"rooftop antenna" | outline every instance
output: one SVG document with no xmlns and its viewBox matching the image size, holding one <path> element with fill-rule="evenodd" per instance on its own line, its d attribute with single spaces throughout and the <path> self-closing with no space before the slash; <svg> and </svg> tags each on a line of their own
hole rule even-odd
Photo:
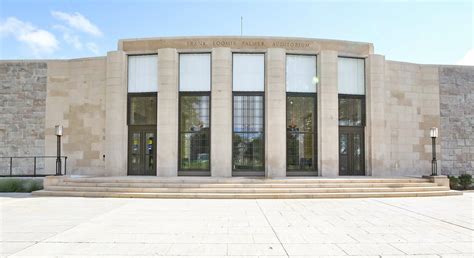
<svg viewBox="0 0 474 258">
<path fill-rule="evenodd" d="M 243 16 L 241 16 L 241 36 L 243 36 Z"/>
</svg>

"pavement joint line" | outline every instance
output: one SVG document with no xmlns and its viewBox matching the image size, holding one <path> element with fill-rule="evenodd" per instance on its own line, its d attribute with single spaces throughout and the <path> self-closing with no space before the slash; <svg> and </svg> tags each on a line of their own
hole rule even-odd
<svg viewBox="0 0 474 258">
<path fill-rule="evenodd" d="M 255 200 L 256 203 L 263 216 L 265 217 L 265 219 L 275 235 L 275 236 L 278 240 L 283 249 L 284 250 L 287 257 L 290 257 L 284 245 L 280 239 L 273 226 L 268 219 L 265 213 L 261 207 L 259 203 L 259 200 Z"/>
<path fill-rule="evenodd" d="M 397 250 L 401 252 L 405 255 L 409 255 L 409 254 L 398 248 L 391 243 L 385 243 Z"/>
<path fill-rule="evenodd" d="M 465 229 L 469 230 L 470 231 L 474 231 L 474 229 L 460 225 L 459 225 L 455 223 L 434 217 L 418 212 L 392 204 L 386 203 L 380 200 L 374 199 L 374 201 L 393 207 L 406 211 L 422 216 L 428 218 L 438 221 L 455 226 Z"/>
<path fill-rule="evenodd" d="M 339 243 L 334 243 L 335 246 L 341 250 L 348 256 L 350 256 L 350 254 L 346 252 L 343 248 L 339 246 Z"/>
<path fill-rule="evenodd" d="M 22 241 L 27 243 L 31 242 L 32 244 L 25 247 L 16 252 L 6 255 L 5 257 L 13 256 L 19 252 L 20 252 L 39 243 L 40 242 L 42 241 Z M 2 241 L 1 243 L 4 244 L 2 243 L 7 243 Z M 0 257 L 4 257 L 2 256 L 0 256 Z"/>
<path fill-rule="evenodd" d="M 56 232 L 56 234 L 39 241 L 33 241 L 35 242 L 34 244 L 17 251 L 17 252 L 11 254 L 12 257 L 20 252 L 40 243 L 48 243 L 47 240 L 72 229 L 77 227 L 85 223 L 87 223 L 93 220 L 94 218 L 104 216 L 109 213 L 122 206 L 126 205 L 126 203 L 124 202 L 117 207 L 112 208 L 112 209 L 107 212 L 94 216 L 93 216 L 86 221 L 81 222 L 78 224 L 72 226 L 60 232 Z"/>
</svg>

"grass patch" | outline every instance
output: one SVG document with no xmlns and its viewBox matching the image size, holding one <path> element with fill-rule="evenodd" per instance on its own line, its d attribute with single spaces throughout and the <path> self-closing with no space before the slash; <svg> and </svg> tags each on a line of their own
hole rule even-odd
<svg viewBox="0 0 474 258">
<path fill-rule="evenodd" d="M 41 180 L 33 179 L 23 179 L 9 178 L 7 179 L 0 179 L 0 192 L 30 192 L 43 189 L 43 184 Z"/>
<path fill-rule="evenodd" d="M 474 190 L 474 184 L 473 186 L 474 181 L 472 179 L 472 175 L 468 174 L 463 174 L 459 176 L 458 177 L 449 175 L 448 176 L 450 183 L 450 188 L 454 190 Z"/>
</svg>

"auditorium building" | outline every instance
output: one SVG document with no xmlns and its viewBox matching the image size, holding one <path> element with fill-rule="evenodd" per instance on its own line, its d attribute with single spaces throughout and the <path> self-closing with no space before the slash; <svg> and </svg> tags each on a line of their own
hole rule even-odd
<svg viewBox="0 0 474 258">
<path fill-rule="evenodd" d="M 114 176 L 138 175 L 164 177 L 187 176 L 236 177 L 263 177 L 318 176 L 323 177 L 356 176 L 390 177 L 427 175 L 431 173 L 432 145 L 430 127 L 440 128 L 436 146 L 439 172 L 443 174 L 474 174 L 474 67 L 418 64 L 387 60 L 382 54 L 375 54 L 372 43 L 306 38 L 259 37 L 189 37 L 126 39 L 118 41 L 118 49 L 108 52 L 106 56 L 65 60 L 18 60 L 0 61 L 0 156 L 55 156 L 57 146 L 54 126 L 63 125 L 62 154 L 67 156 L 67 173 L 71 175 Z M 54 171 L 54 160 L 38 163 L 38 171 Z"/>
</svg>

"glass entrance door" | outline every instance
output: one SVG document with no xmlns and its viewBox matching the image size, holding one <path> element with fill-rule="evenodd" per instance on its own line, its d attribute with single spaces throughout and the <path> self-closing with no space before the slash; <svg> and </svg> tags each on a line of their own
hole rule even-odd
<svg viewBox="0 0 474 258">
<path fill-rule="evenodd" d="M 128 175 L 156 175 L 156 127 L 134 126 L 129 126 L 128 154 Z"/>
<path fill-rule="evenodd" d="M 343 128 L 339 127 L 339 175 L 365 175 L 364 144 L 364 135 L 363 128 Z"/>
</svg>

